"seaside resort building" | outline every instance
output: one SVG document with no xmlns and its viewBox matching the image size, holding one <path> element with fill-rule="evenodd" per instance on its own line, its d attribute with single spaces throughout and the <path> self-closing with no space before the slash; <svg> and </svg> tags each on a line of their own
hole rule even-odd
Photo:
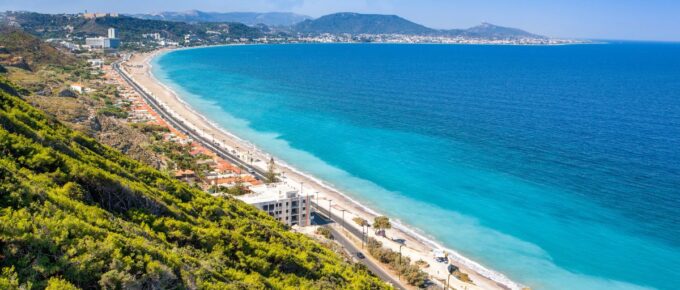
<svg viewBox="0 0 680 290">
<path fill-rule="evenodd" d="M 108 49 L 106 48 L 114 49 L 118 48 L 121 44 L 121 40 L 117 38 L 117 32 L 115 28 L 109 28 L 107 32 L 107 37 L 100 37 L 86 38 L 86 45 L 93 49 Z"/>
<path fill-rule="evenodd" d="M 276 183 L 272 184 L 263 184 L 249 187 L 253 193 L 235 197 L 262 210 L 281 222 L 290 226 L 296 225 L 301 226 L 306 226 L 310 224 L 309 219 L 310 219 L 309 196 L 303 196 L 299 195 L 298 191 L 290 186 L 283 183 Z"/>
</svg>

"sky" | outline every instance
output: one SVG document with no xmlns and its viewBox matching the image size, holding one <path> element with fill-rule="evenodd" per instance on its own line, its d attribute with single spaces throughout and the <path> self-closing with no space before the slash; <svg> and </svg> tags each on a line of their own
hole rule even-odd
<svg viewBox="0 0 680 290">
<path fill-rule="evenodd" d="M 535 33 L 555 37 L 601 39 L 680 41 L 680 0 L 477 0 L 276 0 L 117 0 L 113 1 L 93 0 L 0 0 L 0 11 L 11 10 L 23 10 L 49 13 L 104 12 L 137 13 L 196 10 L 221 12 L 243 11 L 256 12 L 269 12 L 273 11 L 292 12 L 316 17 L 336 12 L 351 12 L 385 14 L 395 14 L 415 22 L 434 28 L 467 28 L 484 22 L 519 28 Z"/>
</svg>

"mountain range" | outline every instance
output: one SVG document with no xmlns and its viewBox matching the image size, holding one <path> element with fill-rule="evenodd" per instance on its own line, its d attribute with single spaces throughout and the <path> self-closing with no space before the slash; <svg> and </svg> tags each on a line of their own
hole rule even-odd
<svg viewBox="0 0 680 290">
<path fill-rule="evenodd" d="M 395 15 L 366 14 L 352 13 L 336 13 L 323 16 L 319 18 L 305 20 L 293 26 L 293 31 L 300 33 L 314 34 L 325 33 L 337 34 L 341 33 L 356 34 L 395 34 L 418 35 L 436 35 L 456 37 L 457 36 L 477 38 L 499 39 L 502 38 L 547 38 L 545 37 L 515 28 L 504 27 L 486 23 L 466 29 L 452 29 L 446 30 L 430 28 Z"/>
<path fill-rule="evenodd" d="M 435 30 L 429 28 L 415 23 L 395 15 L 363 14 L 355 13 L 336 13 L 323 16 L 316 19 L 307 19 L 295 25 L 292 30 L 301 33 L 332 33 L 336 34 L 340 33 L 359 34 L 412 34 L 417 35 L 433 33 Z"/>
<path fill-rule="evenodd" d="M 195 10 L 180 12 L 163 12 L 151 14 L 135 14 L 130 16 L 144 19 L 157 20 L 175 21 L 192 23 L 203 22 L 237 22 L 252 26 L 262 24 L 269 26 L 290 26 L 311 18 L 311 17 L 294 13 L 282 12 L 256 13 L 258 12 L 228 12 L 224 13 L 218 12 L 206 12 Z"/>
<path fill-rule="evenodd" d="M 320 34 L 324 33 L 337 34 L 394 34 L 440 36 L 497 39 L 538 38 L 542 39 L 546 37 L 531 33 L 520 29 L 500 26 L 486 23 L 466 29 L 434 29 L 408 20 L 397 15 L 367 14 L 344 12 L 326 15 L 315 19 L 308 16 L 284 12 L 257 13 L 251 12 L 235 12 L 223 13 L 192 10 L 185 12 L 164 12 L 152 14 L 137 14 L 133 16 L 138 18 L 196 23 L 203 22 L 238 22 L 252 26 L 259 26 L 263 25 L 281 27 L 292 33 L 309 34 Z"/>
</svg>

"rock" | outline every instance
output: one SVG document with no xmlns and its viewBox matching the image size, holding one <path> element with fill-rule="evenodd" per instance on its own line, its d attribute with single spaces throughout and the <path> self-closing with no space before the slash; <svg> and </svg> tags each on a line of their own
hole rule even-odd
<svg viewBox="0 0 680 290">
<path fill-rule="evenodd" d="M 58 96 L 63 97 L 67 97 L 76 98 L 77 96 L 78 95 L 74 92 L 68 89 L 63 89 L 65 90 L 60 91 L 58 95 Z"/>
<path fill-rule="evenodd" d="M 26 70 L 31 71 L 31 69 L 29 65 L 25 60 L 23 57 L 13 57 L 13 58 L 6 62 L 5 65 L 20 68 Z"/>
</svg>

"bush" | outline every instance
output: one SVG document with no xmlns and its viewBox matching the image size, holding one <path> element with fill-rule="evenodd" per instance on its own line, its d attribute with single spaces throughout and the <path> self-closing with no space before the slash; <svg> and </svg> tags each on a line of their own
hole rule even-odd
<svg viewBox="0 0 680 290">
<path fill-rule="evenodd" d="M 360 217 L 354 217 L 352 220 L 360 226 L 365 226 L 369 225 L 368 221 L 367 220 Z"/>
<path fill-rule="evenodd" d="M 467 273 L 459 272 L 461 271 L 456 271 L 455 273 L 454 271 L 454 276 L 459 280 L 466 283 L 471 283 L 474 281 L 472 281 Z"/>
<path fill-rule="evenodd" d="M 409 257 L 403 257 L 399 258 L 399 253 L 382 247 L 382 243 L 373 238 L 368 238 L 367 246 L 369 253 L 383 264 L 388 264 L 390 268 L 396 271 L 402 275 L 410 285 L 413 285 L 419 287 L 423 286 L 427 278 L 427 274 L 420 270 L 417 261 L 415 265 L 411 265 Z"/>
<path fill-rule="evenodd" d="M 325 237 L 325 238 L 333 240 L 332 239 L 334 238 L 330 230 L 331 229 L 329 229 L 325 227 L 318 227 L 316 231 L 316 234 L 318 234 Z"/>
<path fill-rule="evenodd" d="M 69 282 L 61 278 L 53 277 L 49 279 L 48 284 L 45 290 L 77 290 L 80 288 L 78 288 Z"/>
<path fill-rule="evenodd" d="M 128 117 L 128 113 L 119 108 L 112 105 L 107 105 L 107 106 L 98 110 L 98 114 L 104 115 L 106 116 L 110 116 L 123 119 Z"/>
</svg>

